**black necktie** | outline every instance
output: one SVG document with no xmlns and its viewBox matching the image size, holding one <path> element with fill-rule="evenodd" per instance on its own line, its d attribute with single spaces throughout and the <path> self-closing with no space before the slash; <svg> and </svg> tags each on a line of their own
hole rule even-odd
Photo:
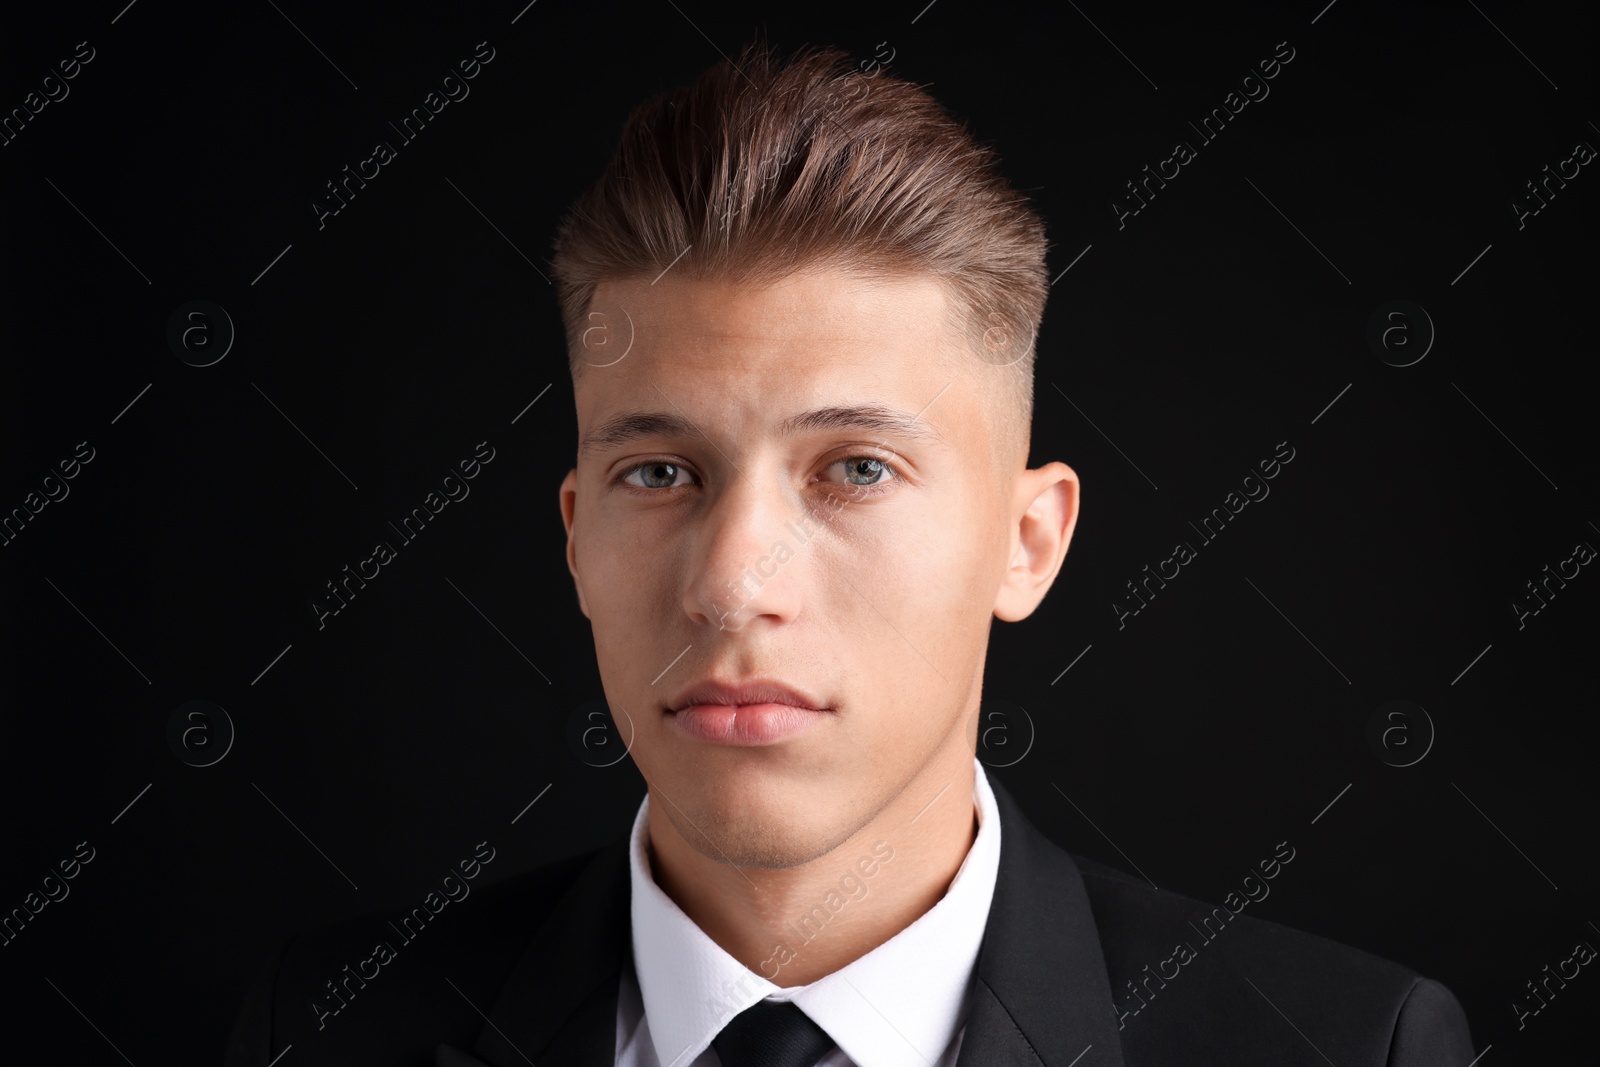
<svg viewBox="0 0 1600 1067">
<path fill-rule="evenodd" d="M 761 1000 L 734 1017 L 711 1042 L 724 1067 L 813 1067 L 835 1044 L 825 1031 L 792 1002 Z"/>
</svg>

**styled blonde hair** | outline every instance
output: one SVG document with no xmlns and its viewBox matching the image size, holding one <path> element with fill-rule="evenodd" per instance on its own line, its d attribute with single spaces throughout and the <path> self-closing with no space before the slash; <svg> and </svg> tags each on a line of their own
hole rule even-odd
<svg viewBox="0 0 1600 1067">
<path fill-rule="evenodd" d="M 997 156 L 920 87 L 833 47 L 806 46 L 783 61 L 758 37 L 733 61 L 723 60 L 680 89 L 659 95 L 633 109 L 600 176 L 575 200 L 559 224 L 551 264 L 575 383 L 586 360 L 583 339 L 595 287 L 603 280 L 657 276 L 668 268 L 694 278 L 770 284 L 802 268 L 840 268 L 871 276 L 932 274 L 943 283 L 955 317 L 951 325 L 966 337 L 975 357 L 990 365 L 984 391 L 1002 398 L 999 434 L 1026 455 L 1033 400 L 1034 343 L 1048 293 L 1044 222 L 999 172 Z"/>
</svg>

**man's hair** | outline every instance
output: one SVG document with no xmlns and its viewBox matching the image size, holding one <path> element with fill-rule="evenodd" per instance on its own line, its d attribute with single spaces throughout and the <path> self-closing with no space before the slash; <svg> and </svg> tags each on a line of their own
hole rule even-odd
<svg viewBox="0 0 1600 1067">
<path fill-rule="evenodd" d="M 657 277 L 668 269 L 696 278 L 770 284 L 802 269 L 842 269 L 874 277 L 929 273 L 942 282 L 958 329 L 987 372 L 981 378 L 1007 455 L 1026 454 L 1033 400 L 1034 343 L 1048 293 L 1044 225 L 1026 199 L 999 172 L 998 157 L 919 86 L 861 62 L 839 48 L 807 46 L 782 62 L 759 37 L 733 61 L 725 60 L 675 92 L 659 94 L 630 113 L 615 150 L 598 179 L 575 201 L 559 225 L 551 264 L 567 338 L 570 370 L 576 383 L 585 362 L 603 365 L 611 356 L 584 345 L 592 299 L 600 281 Z"/>
</svg>

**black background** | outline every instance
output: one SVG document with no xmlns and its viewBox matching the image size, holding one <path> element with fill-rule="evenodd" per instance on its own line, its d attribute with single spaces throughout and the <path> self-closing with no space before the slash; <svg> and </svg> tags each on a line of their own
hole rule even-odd
<svg viewBox="0 0 1600 1067">
<path fill-rule="evenodd" d="M 1511 201 L 1581 141 L 1600 146 L 1586 16 L 1578 9 L 1465 0 L 1396 10 L 1360 0 L 1281 5 L 805 4 L 500 4 L 223 7 L 113 3 L 8 11 L 0 44 L 0 107 L 8 113 L 86 39 L 95 58 L 0 151 L 5 251 L 2 514 L 10 514 L 84 440 L 95 458 L 1 550 L 5 834 L 0 910 L 9 913 L 80 840 L 97 850 L 69 888 L 0 950 L 11 1055 L 35 1045 L 70 1063 L 215 1062 L 245 985 L 281 933 L 417 899 L 480 839 L 499 850 L 486 882 L 625 833 L 644 786 L 628 759 L 608 768 L 568 738 L 601 687 L 563 556 L 556 487 L 574 457 L 576 427 L 554 292 L 541 275 L 559 213 L 599 171 L 631 106 L 691 78 L 764 27 L 780 48 L 831 42 L 921 84 L 969 123 L 1047 219 L 1053 286 L 1038 347 L 1033 463 L 1064 459 L 1083 477 L 1083 515 L 1056 588 L 1030 620 L 995 626 L 986 679 L 985 763 L 1064 846 L 1216 901 L 1284 839 L 1298 852 L 1253 912 L 1394 958 L 1449 985 L 1468 1011 L 1481 1064 L 1592 1062 L 1600 977 L 1587 968 L 1520 1031 L 1511 1005 L 1529 980 L 1600 937 L 1593 844 L 1594 567 L 1586 567 L 1520 628 L 1511 601 L 1582 542 L 1600 546 L 1591 421 L 1596 178 L 1588 165 L 1520 228 Z M 311 203 L 484 40 L 496 51 L 470 88 L 320 230 Z M 323 630 L 309 605 L 484 440 L 496 458 Z M 195 698 L 222 705 L 238 734 L 221 762 L 186 766 L 166 739 L 174 710 Z M 225 359 L 195 368 L 166 343 L 173 311 L 197 298 L 223 306 L 237 334 Z M 1437 333 L 1420 362 L 1394 367 L 1366 339 L 1373 311 L 1396 299 L 1421 305 Z M 1211 545 L 1189 530 L 1284 440 L 1296 457 Z M 1188 130 L 1283 40 L 1295 56 L 1213 143 Z M 1111 202 L 1182 138 L 1199 155 L 1120 229 Z M 1111 602 L 1184 539 L 1199 556 L 1121 629 Z M 1426 709 L 1403 722 L 1388 751 L 1368 744 L 1370 718 L 1391 699 Z M 1402 324 L 1406 358 L 1426 348 L 1426 322 Z"/>
</svg>

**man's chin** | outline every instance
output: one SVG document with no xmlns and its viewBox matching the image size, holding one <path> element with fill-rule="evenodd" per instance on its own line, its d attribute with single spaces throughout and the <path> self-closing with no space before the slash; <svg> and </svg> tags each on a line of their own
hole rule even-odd
<svg viewBox="0 0 1600 1067">
<path fill-rule="evenodd" d="M 668 786 L 670 799 L 662 809 L 681 837 L 710 861 L 743 868 L 780 869 L 800 866 L 830 852 L 847 834 L 832 828 L 846 821 L 840 814 L 818 807 L 816 782 L 799 779 L 786 783 L 779 776 L 742 770 L 681 784 L 677 791 Z"/>
<path fill-rule="evenodd" d="M 758 838 L 736 833 L 711 840 L 701 837 L 695 845 L 697 851 L 709 861 L 745 870 L 782 870 L 800 867 L 827 855 L 835 847 L 830 843 L 822 844 L 785 837 L 775 838 L 768 836 Z"/>
</svg>

